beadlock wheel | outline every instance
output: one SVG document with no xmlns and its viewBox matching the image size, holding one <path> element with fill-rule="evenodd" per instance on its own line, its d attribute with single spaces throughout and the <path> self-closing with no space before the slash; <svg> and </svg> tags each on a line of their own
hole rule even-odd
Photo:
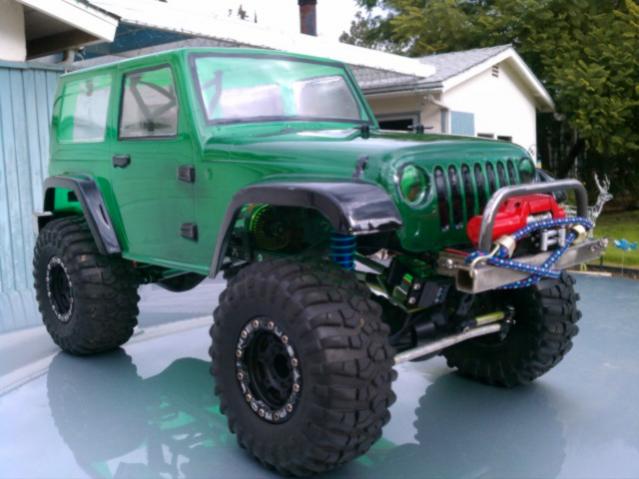
<svg viewBox="0 0 639 479">
<path fill-rule="evenodd" d="M 68 322 L 72 315 L 74 306 L 73 285 L 66 267 L 63 262 L 58 256 L 52 257 L 47 266 L 46 279 L 46 283 L 47 295 L 52 309 L 57 319 L 64 323 Z"/>
<path fill-rule="evenodd" d="M 249 320 L 241 331 L 236 350 L 236 376 L 245 399 L 252 411 L 265 421 L 272 423 L 283 423 L 294 413 L 301 391 L 301 376 L 300 363 L 287 335 L 272 321 L 267 318 Z"/>
<path fill-rule="evenodd" d="M 393 351 L 388 342 L 389 329 L 381 319 L 381 308 L 369 298 L 369 291 L 358 282 L 354 274 L 328 262 L 290 258 L 260 262 L 246 267 L 230 280 L 220 299 L 211 331 L 212 343 L 210 350 L 216 394 L 220 397 L 220 411 L 227 416 L 230 431 L 236 433 L 239 444 L 263 463 L 287 475 L 304 476 L 328 471 L 365 453 L 381 435 L 382 428 L 390 418 L 389 408 L 395 398 L 390 386 L 396 375 L 393 369 Z"/>
</svg>

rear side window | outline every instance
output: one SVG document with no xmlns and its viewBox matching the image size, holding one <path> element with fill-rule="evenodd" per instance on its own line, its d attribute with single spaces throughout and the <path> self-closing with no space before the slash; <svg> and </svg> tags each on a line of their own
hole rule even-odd
<svg viewBox="0 0 639 479">
<path fill-rule="evenodd" d="M 168 66 L 151 70 L 147 70 L 130 73 L 125 75 L 120 119 L 119 138 L 125 138 L 173 137 L 177 134 L 178 112 L 178 105 L 173 76 L 171 70 Z"/>
<path fill-rule="evenodd" d="M 79 80 L 70 81 L 64 86 L 61 101 L 59 120 L 57 130 L 58 141 L 70 143 L 83 142 L 99 142 L 104 140 L 106 128 L 109 99 L 112 82 L 111 74 L 103 74 Z"/>
</svg>

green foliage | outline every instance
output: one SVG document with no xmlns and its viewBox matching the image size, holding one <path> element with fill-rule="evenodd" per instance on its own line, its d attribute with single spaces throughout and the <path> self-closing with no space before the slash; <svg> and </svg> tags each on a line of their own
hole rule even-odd
<svg viewBox="0 0 639 479">
<path fill-rule="evenodd" d="M 548 88 L 571 129 L 578 133 L 573 136 L 573 147 L 579 139 L 584 140 L 588 152 L 583 172 L 597 169 L 618 175 L 630 167 L 639 171 L 639 5 L 633 0 L 358 0 L 362 11 L 353 23 L 350 33 L 345 33 L 341 40 L 364 46 L 384 49 L 415 56 L 511 43 Z M 562 156 L 569 157 L 567 148 Z M 636 192 L 636 186 L 626 184 Z"/>
</svg>

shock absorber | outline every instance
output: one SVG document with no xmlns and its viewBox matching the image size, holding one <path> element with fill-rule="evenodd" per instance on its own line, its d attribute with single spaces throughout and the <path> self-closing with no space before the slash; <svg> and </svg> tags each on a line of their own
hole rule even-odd
<svg viewBox="0 0 639 479">
<path fill-rule="evenodd" d="M 347 270 L 354 270 L 355 255 L 356 247 L 356 237 L 352 235 L 348 235 L 336 233 L 332 233 L 330 239 L 330 259 L 342 267 Z"/>
</svg>

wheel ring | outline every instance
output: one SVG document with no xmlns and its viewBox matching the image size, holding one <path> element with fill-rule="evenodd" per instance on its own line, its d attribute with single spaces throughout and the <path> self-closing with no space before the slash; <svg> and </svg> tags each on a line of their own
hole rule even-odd
<svg viewBox="0 0 639 479">
<path fill-rule="evenodd" d="M 277 326 L 275 322 L 267 318 L 256 318 L 247 322 L 240 332 L 235 351 L 236 363 L 236 378 L 243 396 L 251 410 L 261 419 L 269 423 L 278 424 L 289 420 L 297 408 L 302 390 L 301 365 L 294 348 L 284 330 Z M 267 380 L 268 378 L 278 375 L 280 394 L 274 396 L 266 391 L 278 388 Z M 265 354 L 266 358 L 256 358 L 257 353 L 260 346 L 276 353 L 270 354 Z M 281 390 L 285 390 L 285 394 L 281 394 Z"/>
<path fill-rule="evenodd" d="M 66 324 L 70 319 L 74 310 L 74 305 L 73 284 L 67 269 L 60 257 L 54 256 L 50 260 L 47 266 L 46 277 L 46 288 L 50 306 L 57 319 Z"/>
</svg>

